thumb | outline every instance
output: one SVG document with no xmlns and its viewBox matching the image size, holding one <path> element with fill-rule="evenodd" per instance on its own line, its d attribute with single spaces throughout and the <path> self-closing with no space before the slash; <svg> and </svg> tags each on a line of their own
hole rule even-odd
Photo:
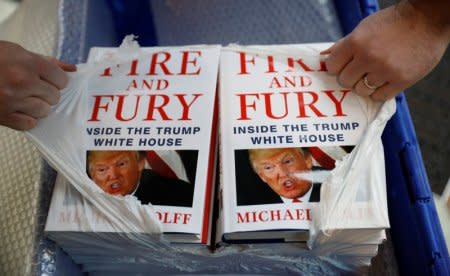
<svg viewBox="0 0 450 276">
<path fill-rule="evenodd" d="M 66 63 L 54 57 L 48 56 L 42 56 L 52 63 L 56 65 L 66 72 L 75 72 L 77 69 L 76 65 L 68 63 Z"/>
<path fill-rule="evenodd" d="M 332 45 L 328 48 L 320 52 L 320 55 L 327 55 L 331 53 L 342 41 L 345 38 L 342 38 L 338 40 Z"/>
<path fill-rule="evenodd" d="M 76 65 L 67 63 L 61 61 L 56 59 L 56 64 L 63 70 L 67 72 L 73 72 L 77 71 L 77 69 Z"/>
<path fill-rule="evenodd" d="M 73 72 L 77 71 L 77 66 L 75 64 L 67 63 L 64 62 L 59 60 L 60 59 L 53 58 L 55 59 L 51 61 L 53 62 L 57 65 L 62 69 L 67 72 Z"/>
</svg>

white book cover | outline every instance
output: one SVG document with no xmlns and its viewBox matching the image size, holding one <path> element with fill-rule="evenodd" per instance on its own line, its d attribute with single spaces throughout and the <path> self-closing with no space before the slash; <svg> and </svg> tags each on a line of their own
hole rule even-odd
<svg viewBox="0 0 450 276">
<path fill-rule="evenodd" d="M 216 143 L 216 86 L 220 46 L 216 45 L 200 45 L 179 47 L 161 47 L 130 49 L 131 58 L 124 61 L 120 48 L 92 48 L 88 62 L 97 64 L 97 69 L 87 80 L 87 102 L 76 104 L 84 109 L 83 117 L 78 119 L 84 122 L 82 141 L 74 141 L 84 156 L 85 172 L 92 181 L 92 189 L 102 191 L 115 197 L 135 197 L 144 205 L 151 205 L 163 227 L 163 232 L 194 235 L 194 242 L 208 243 L 210 234 L 213 186 L 215 167 Z"/>
<path fill-rule="evenodd" d="M 46 223 L 45 230 L 47 233 L 70 232 L 105 232 L 107 233 L 116 232 L 112 222 L 90 203 L 79 193 L 77 191 L 60 173 L 56 179 Z"/>
<path fill-rule="evenodd" d="M 368 124 L 373 118 L 380 105 L 360 97 L 338 84 L 336 78 L 327 73 L 324 57 L 319 53 L 328 48 L 330 43 L 313 44 L 261 46 L 244 46 L 232 45 L 222 48 L 219 73 L 220 168 L 220 211 L 218 237 L 226 240 L 241 239 L 271 239 L 282 238 L 286 241 L 308 239 L 300 231 L 308 230 L 312 219 L 311 209 L 320 201 L 320 186 L 338 162 L 347 155 L 358 142 Z M 366 208 L 370 196 L 366 190 L 360 189 L 357 194 L 359 207 L 355 208 L 352 221 L 365 220 L 370 210 Z M 350 228 L 358 227 L 354 224 L 348 224 Z"/>
</svg>

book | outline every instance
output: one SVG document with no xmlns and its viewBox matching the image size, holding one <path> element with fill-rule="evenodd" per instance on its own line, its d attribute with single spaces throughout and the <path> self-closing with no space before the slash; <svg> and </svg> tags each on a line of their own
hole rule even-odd
<svg viewBox="0 0 450 276">
<path fill-rule="evenodd" d="M 92 48 L 87 62 L 97 65 L 87 79 L 88 102 L 77 103 L 85 112 L 80 119 L 84 121 L 85 131 L 82 141 L 78 141 L 85 158 L 86 173 L 91 180 L 92 189 L 109 194 L 113 197 L 134 197 L 143 205 L 151 205 L 161 224 L 166 238 L 174 242 L 208 244 L 211 236 L 213 183 L 215 170 L 216 150 L 216 85 L 220 47 L 216 45 L 198 46 L 141 48 L 133 52 L 134 56 L 126 61 L 120 61 L 122 48 Z M 62 215 L 49 216 L 47 223 L 47 231 L 64 229 L 68 231 L 86 231 L 87 226 L 68 225 L 57 225 L 65 221 L 53 221 Z M 52 205 L 51 210 L 61 212 L 73 208 L 63 204 L 61 200 Z M 106 223 L 99 227 L 93 227 L 95 231 L 111 232 L 112 228 Z M 87 204 L 84 200 L 74 200 L 79 209 Z M 86 225 L 95 225 L 88 221 Z M 90 216 L 84 218 L 90 220 Z"/>
<path fill-rule="evenodd" d="M 166 262 L 157 261 L 167 255 L 176 254 L 176 249 L 185 250 L 198 248 L 198 244 L 194 243 L 181 233 L 165 233 L 164 237 L 170 241 L 170 249 L 167 244 L 159 242 L 159 238 L 150 233 L 128 233 L 118 232 L 114 221 L 110 220 L 105 214 L 82 196 L 62 175 L 58 174 L 56 179 L 45 229 L 46 235 L 52 240 L 56 241 L 61 248 L 69 255 L 75 263 L 82 265 L 83 271 L 91 273 L 91 266 L 100 265 L 115 271 L 126 269 L 130 271 L 139 267 L 160 270 L 165 269 Z M 160 252 L 155 252 L 155 247 L 160 249 Z"/>
<path fill-rule="evenodd" d="M 300 254 L 310 254 L 304 241 L 314 236 L 312 256 L 329 256 L 350 264 L 368 263 L 377 252 L 378 244 L 385 238 L 384 225 L 374 218 L 379 215 L 370 202 L 382 200 L 382 188 L 374 193 L 364 185 L 384 177 L 380 170 L 357 170 L 368 174 L 356 178 L 361 185 L 351 185 L 344 190 L 336 177 L 331 184 L 322 185 L 332 171 L 351 171 L 354 153 L 358 153 L 359 141 L 380 106 L 339 86 L 335 78 L 327 75 L 325 63 L 319 53 L 330 44 L 304 44 L 299 45 L 249 46 L 196 46 L 136 49 L 137 57 L 129 59 L 129 63 L 120 61 L 120 48 L 92 48 L 88 61 L 103 65 L 88 80 L 87 96 L 69 106 L 82 116 L 84 136 L 73 144 L 84 156 L 81 175 L 96 193 L 86 194 L 84 189 L 77 189 L 60 175 L 56 182 L 46 226 L 46 233 L 62 247 L 85 272 L 177 272 L 177 267 L 209 267 L 212 261 L 226 267 L 246 249 L 245 255 L 259 260 L 261 256 L 276 254 L 283 257 L 282 263 L 296 262 Z M 326 218 L 313 213 L 321 199 L 325 199 L 320 206 L 335 206 L 339 216 L 318 228 L 311 227 L 311 223 Z M 155 224 L 140 220 L 148 215 L 156 216 L 162 224 L 163 236 L 170 244 L 147 238 Z M 220 184 L 217 190 L 218 216 L 212 216 L 217 145 L 220 149 Z M 355 198 L 333 205 L 335 198 L 329 195 L 356 188 Z M 139 225 L 151 225 L 148 231 L 121 231 L 123 225 Z M 216 244 L 223 245 L 216 254 L 200 244 Z M 215 94 L 220 51 L 219 99 Z M 114 204 L 112 210 L 118 216 L 111 216 L 107 197 Z M 165 193 L 174 194 L 174 199 L 160 196 Z M 213 225 L 216 229 L 216 242 L 212 239 Z M 72 183 L 78 183 L 73 175 L 67 174 Z M 181 55 L 181 60 L 171 60 L 177 53 Z M 373 154 L 378 161 L 383 156 Z"/>
<path fill-rule="evenodd" d="M 313 210 L 320 200 L 321 184 L 338 162 L 344 158 L 358 142 L 373 116 L 378 105 L 340 86 L 334 76 L 328 75 L 324 58 L 320 53 L 332 44 L 326 43 L 296 45 L 250 46 L 231 45 L 222 49 L 220 61 L 219 92 L 220 120 L 220 183 L 219 194 L 220 208 L 218 222 L 217 240 L 228 242 L 302 242 L 308 239 Z M 362 221 L 369 221 L 374 211 L 367 203 L 371 195 L 360 185 L 352 213 L 345 217 L 342 228 L 354 229 L 367 227 Z"/>
</svg>

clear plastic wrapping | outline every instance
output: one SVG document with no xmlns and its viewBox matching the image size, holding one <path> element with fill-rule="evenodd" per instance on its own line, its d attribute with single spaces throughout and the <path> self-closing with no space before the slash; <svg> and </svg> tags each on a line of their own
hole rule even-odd
<svg viewBox="0 0 450 276">
<path fill-rule="evenodd" d="M 376 254 L 378 245 L 385 238 L 384 229 L 389 227 L 385 186 L 384 156 L 381 135 L 386 123 L 395 111 L 394 99 L 381 104 L 365 99 L 360 99 L 367 108 L 368 126 L 353 151 L 337 164 L 335 168 L 322 184 L 321 201 L 314 210 L 308 246 L 296 244 L 254 244 L 222 246 L 213 252 L 203 245 L 170 244 L 162 234 L 162 226 L 151 204 L 143 205 L 133 196 L 112 196 L 102 191 L 86 174 L 86 152 L 82 150 L 85 130 L 84 116 L 87 112 L 88 90 L 91 77 L 100 74 L 104 68 L 112 65 L 129 63 L 133 59 L 145 58 L 133 40 L 127 39 L 114 60 L 79 66 L 77 72 L 70 75 L 69 86 L 62 91 L 61 100 L 48 117 L 40 121 L 37 127 L 26 133 L 45 158 L 59 173 L 55 191 L 63 196 L 59 199 L 53 196 L 52 205 L 64 206 L 64 199 L 69 214 L 77 214 L 72 221 L 72 228 L 59 228 L 56 222 L 51 231 L 47 230 L 51 238 L 58 241 L 61 247 L 86 271 L 96 275 L 119 275 L 124 272 L 135 273 L 143 272 L 178 273 L 300 273 L 306 275 L 329 275 L 344 272 L 355 272 L 371 263 L 370 259 Z M 355 222 L 354 210 L 359 208 L 358 194 L 362 192 L 368 200 L 358 215 L 359 220 Z M 351 230 L 359 227 L 365 229 L 355 235 Z M 50 209 L 49 220 L 55 216 Z"/>
</svg>

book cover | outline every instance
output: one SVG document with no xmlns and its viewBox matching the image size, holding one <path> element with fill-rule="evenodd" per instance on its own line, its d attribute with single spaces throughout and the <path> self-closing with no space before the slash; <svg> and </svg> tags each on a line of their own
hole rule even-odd
<svg viewBox="0 0 450 276">
<path fill-rule="evenodd" d="M 222 49 L 220 61 L 219 93 L 220 119 L 220 174 L 218 238 L 227 241 L 247 241 L 262 240 L 285 241 L 303 241 L 307 239 L 309 226 L 312 220 L 312 209 L 320 200 L 320 186 L 338 161 L 346 156 L 357 143 L 374 113 L 373 104 L 339 85 L 335 77 L 328 75 L 324 59 L 319 53 L 331 44 L 314 44 L 263 46 L 229 46 Z M 370 215 L 364 205 L 368 196 L 362 188 L 357 196 L 362 208 L 356 208 L 353 221 L 363 220 Z M 348 227 L 357 229 L 357 224 L 349 223 Z"/>
<path fill-rule="evenodd" d="M 88 100 L 85 104 L 83 118 L 78 118 L 86 123 L 82 141 L 78 141 L 85 156 L 85 172 L 98 189 L 112 196 L 137 198 L 142 205 L 151 204 L 158 218 L 162 224 L 164 233 L 179 237 L 184 234 L 184 242 L 208 243 L 211 227 L 211 203 L 216 154 L 216 84 L 220 46 L 198 46 L 141 48 L 135 57 L 126 62 L 112 63 L 117 59 L 120 48 L 92 48 L 87 62 L 113 64 L 92 73 L 87 82 Z"/>
</svg>

